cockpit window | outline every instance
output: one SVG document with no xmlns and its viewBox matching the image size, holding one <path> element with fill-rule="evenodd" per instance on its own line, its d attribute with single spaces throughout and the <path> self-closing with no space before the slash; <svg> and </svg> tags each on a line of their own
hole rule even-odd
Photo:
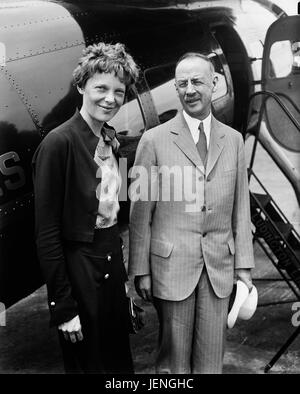
<svg viewBox="0 0 300 394">
<path fill-rule="evenodd" d="M 283 40 L 274 42 L 271 48 L 270 53 L 270 57 L 269 78 L 283 78 L 295 73 L 300 74 L 300 42 L 298 41 Z"/>
</svg>

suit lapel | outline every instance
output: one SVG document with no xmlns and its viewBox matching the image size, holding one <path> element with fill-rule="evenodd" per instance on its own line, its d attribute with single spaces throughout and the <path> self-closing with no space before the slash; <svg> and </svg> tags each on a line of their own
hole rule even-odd
<svg viewBox="0 0 300 394">
<path fill-rule="evenodd" d="M 181 111 L 180 111 L 174 119 L 170 129 L 173 137 L 174 142 L 178 147 L 186 156 L 190 160 L 204 173 L 204 167 L 195 144 L 193 138 L 186 122 Z"/>
<path fill-rule="evenodd" d="M 206 176 L 208 176 L 214 167 L 223 149 L 225 141 L 225 135 L 218 121 L 212 116 L 210 140 L 208 154 L 206 169 Z"/>
</svg>

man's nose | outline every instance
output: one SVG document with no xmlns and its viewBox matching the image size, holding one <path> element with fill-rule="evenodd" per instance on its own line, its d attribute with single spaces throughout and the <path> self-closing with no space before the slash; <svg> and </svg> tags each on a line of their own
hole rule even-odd
<svg viewBox="0 0 300 394">
<path fill-rule="evenodd" d="M 193 94 L 195 93 L 195 89 L 193 84 L 192 84 L 191 80 L 188 80 L 187 83 L 186 94 Z"/>
</svg>

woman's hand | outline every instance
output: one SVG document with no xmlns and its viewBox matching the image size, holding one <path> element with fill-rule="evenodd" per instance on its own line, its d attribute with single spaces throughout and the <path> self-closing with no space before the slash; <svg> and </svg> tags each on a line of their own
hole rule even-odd
<svg viewBox="0 0 300 394">
<path fill-rule="evenodd" d="M 80 341 L 83 340 L 83 335 L 81 330 L 81 326 L 80 319 L 78 315 L 76 315 L 73 319 L 58 326 L 58 329 L 62 331 L 65 339 L 67 340 L 71 340 L 72 344 Z"/>
</svg>

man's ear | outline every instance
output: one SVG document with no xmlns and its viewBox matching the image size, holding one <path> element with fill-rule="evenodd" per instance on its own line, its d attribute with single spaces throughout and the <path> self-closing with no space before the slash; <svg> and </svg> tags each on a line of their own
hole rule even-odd
<svg viewBox="0 0 300 394">
<path fill-rule="evenodd" d="M 78 91 L 82 96 L 84 92 L 84 89 L 83 89 L 77 85 L 77 87 L 76 85 Z"/>
<path fill-rule="evenodd" d="M 215 92 L 217 90 L 218 76 L 216 75 L 214 75 L 213 80 L 212 84 L 213 82 L 213 90 L 211 91 Z"/>
</svg>

